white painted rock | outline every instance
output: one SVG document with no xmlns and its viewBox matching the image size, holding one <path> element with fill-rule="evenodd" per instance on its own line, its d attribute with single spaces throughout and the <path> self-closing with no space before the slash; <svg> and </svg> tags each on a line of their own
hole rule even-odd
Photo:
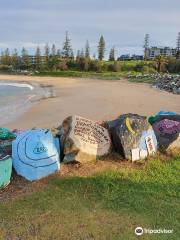
<svg viewBox="0 0 180 240">
<path fill-rule="evenodd" d="M 86 162 L 90 160 L 95 159 L 100 156 L 103 156 L 109 153 L 111 146 L 111 141 L 108 130 L 94 122 L 94 121 L 81 117 L 77 116 L 73 116 L 68 118 L 63 121 L 62 129 L 61 129 L 63 134 L 62 135 L 61 140 L 63 141 L 62 145 L 64 146 L 64 155 L 65 153 L 64 161 L 69 161 L 76 160 L 82 162 Z"/>
</svg>

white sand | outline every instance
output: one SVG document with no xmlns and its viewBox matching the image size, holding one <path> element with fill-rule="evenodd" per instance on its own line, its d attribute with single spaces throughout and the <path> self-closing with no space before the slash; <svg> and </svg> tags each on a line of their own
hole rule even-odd
<svg viewBox="0 0 180 240">
<path fill-rule="evenodd" d="M 10 123 L 6 127 L 23 129 L 35 127 L 51 127 L 60 125 L 63 119 L 70 115 L 78 115 L 95 120 L 106 120 L 114 118 L 119 115 L 125 113 L 137 113 L 143 115 L 151 115 L 161 110 L 173 111 L 180 112 L 180 95 L 176 95 L 155 89 L 148 84 L 134 83 L 130 83 L 125 80 L 116 81 L 112 80 L 98 80 L 82 79 L 66 78 L 44 77 L 15 76 L 5 75 L 0 75 L 0 80 L 27 81 L 35 81 L 40 83 L 53 85 L 56 92 L 57 97 L 48 99 L 42 100 L 25 113 L 18 119 L 14 122 Z"/>
</svg>

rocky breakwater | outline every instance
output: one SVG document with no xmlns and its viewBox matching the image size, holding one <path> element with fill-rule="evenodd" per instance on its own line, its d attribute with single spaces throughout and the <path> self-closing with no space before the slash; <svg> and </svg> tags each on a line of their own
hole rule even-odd
<svg viewBox="0 0 180 240">
<path fill-rule="evenodd" d="M 155 83 L 155 87 L 159 89 L 174 93 L 175 94 L 180 94 L 180 75 L 174 75 L 167 74 L 163 75 L 157 75 L 155 79 L 156 79 Z"/>
</svg>

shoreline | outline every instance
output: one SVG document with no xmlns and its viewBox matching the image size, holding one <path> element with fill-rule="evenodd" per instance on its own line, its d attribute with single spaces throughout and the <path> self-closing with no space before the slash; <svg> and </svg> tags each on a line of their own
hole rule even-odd
<svg viewBox="0 0 180 240">
<path fill-rule="evenodd" d="M 132 113 L 136 113 L 142 115 L 149 116 L 159 111 L 163 110 L 179 112 L 180 108 L 179 106 L 180 96 L 155 89 L 147 84 L 131 83 L 124 79 L 118 81 L 114 80 L 83 79 L 75 78 L 49 77 L 43 77 L 15 75 L 0 75 L 0 80 L 17 82 L 21 83 L 25 82 L 30 84 L 34 82 L 35 83 L 45 87 L 52 87 L 57 95 L 49 98 L 42 99 L 21 115 L 19 118 L 12 122 L 4 125 L 6 127 L 13 129 L 17 128 L 22 129 L 37 127 L 47 128 L 59 126 L 65 118 L 71 115 L 79 115 L 96 121 L 109 120 L 117 117 L 118 115 L 131 112 Z"/>
<path fill-rule="evenodd" d="M 0 78 L 0 86 L 4 87 L 8 86 L 18 88 L 16 89 L 21 89 L 25 88 L 28 89 L 28 93 L 27 91 L 26 94 L 22 96 L 22 98 L 17 94 L 13 102 L 8 102 L 7 106 L 5 105 L 6 106 L 1 105 L 2 107 L 2 111 L 1 111 L 5 117 L 5 118 L 0 119 L 0 125 L 2 126 L 6 124 L 9 124 L 16 121 L 18 119 L 25 113 L 32 108 L 36 104 L 40 101 L 48 98 L 55 97 L 55 93 L 52 87 L 52 85 L 46 85 L 37 83 L 33 81 L 25 81 L 7 80 L 1 80 Z M 11 97 L 10 94 L 9 97 Z M 8 96 L 7 99 L 8 101 Z"/>
</svg>

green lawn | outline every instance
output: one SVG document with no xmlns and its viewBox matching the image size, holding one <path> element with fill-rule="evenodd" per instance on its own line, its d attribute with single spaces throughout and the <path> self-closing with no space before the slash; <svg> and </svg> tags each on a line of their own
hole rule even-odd
<svg viewBox="0 0 180 240">
<path fill-rule="evenodd" d="M 100 73 L 94 72 L 89 72 L 73 71 L 70 70 L 66 71 L 53 71 L 55 72 L 47 71 L 34 74 L 36 76 L 44 76 L 61 77 L 71 77 L 88 78 L 103 79 L 108 80 L 110 79 L 115 80 L 119 80 L 120 78 L 120 73 L 116 72 L 104 72 Z"/>
<path fill-rule="evenodd" d="M 140 78 L 132 77 L 133 78 L 128 78 L 126 79 L 130 82 L 141 83 L 146 83 L 151 84 L 155 83 L 155 79 L 151 77 L 144 77 Z"/>
<path fill-rule="evenodd" d="M 0 203 L 0 239 L 10 239 L 33 240 L 37 239 L 48 240 L 52 239 L 63 240 L 91 240 L 95 239 L 100 240 L 130 240 L 137 239 L 134 230 L 137 226 L 154 229 L 159 228 L 174 229 L 174 234 L 153 234 L 155 235 L 146 234 L 138 239 L 162 239 L 175 240 L 180 239 L 179 230 L 178 214 L 180 207 L 178 196 L 179 174 L 180 167 L 179 164 L 180 157 L 176 154 L 170 159 L 159 159 L 148 161 L 143 168 L 122 168 L 117 171 L 111 171 L 88 177 L 73 177 L 63 178 L 57 176 L 49 180 L 46 186 L 36 193 L 5 203 Z"/>
</svg>

